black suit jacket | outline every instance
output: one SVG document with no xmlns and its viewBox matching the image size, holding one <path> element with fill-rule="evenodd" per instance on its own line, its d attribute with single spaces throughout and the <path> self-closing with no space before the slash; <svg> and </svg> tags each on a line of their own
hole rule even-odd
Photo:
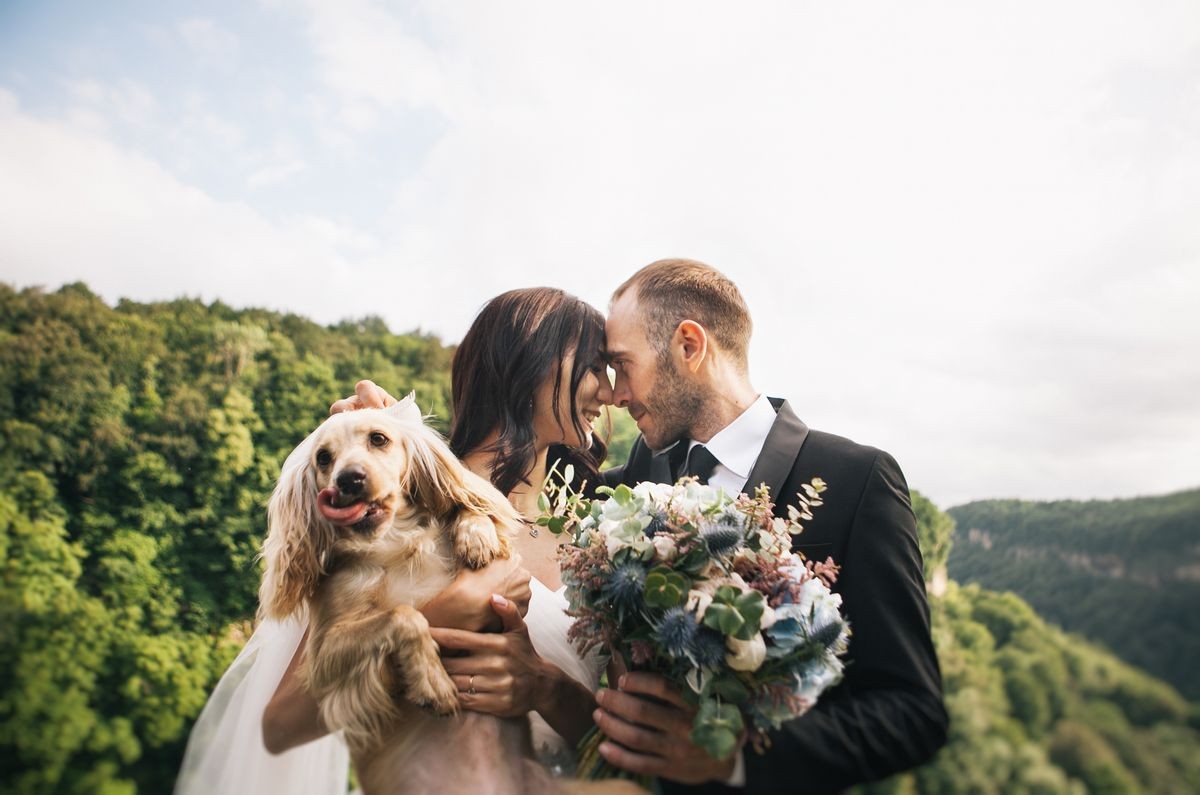
<svg viewBox="0 0 1200 795">
<path fill-rule="evenodd" d="M 778 415 L 747 482 L 747 490 L 766 482 L 780 515 L 797 502 L 796 493 L 816 476 L 829 485 L 804 532 L 795 538 L 792 548 L 819 562 L 831 556 L 842 568 L 834 590 L 840 593 L 852 630 L 844 680 L 821 698 L 814 709 L 770 735 L 771 747 L 764 756 L 745 749 L 746 787 L 742 790 L 716 785 L 689 787 L 664 782 L 665 792 L 835 792 L 859 782 L 879 779 L 922 763 L 945 743 L 948 719 L 943 705 L 940 673 L 932 642 L 917 531 L 906 482 L 895 460 L 885 452 L 806 427 L 783 400 L 770 399 Z M 607 484 L 671 481 L 670 452 L 655 455 L 638 437 L 626 465 L 604 472 Z"/>
</svg>

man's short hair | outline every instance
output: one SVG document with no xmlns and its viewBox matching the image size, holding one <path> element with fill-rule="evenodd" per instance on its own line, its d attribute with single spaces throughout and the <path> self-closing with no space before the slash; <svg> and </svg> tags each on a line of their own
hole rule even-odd
<svg viewBox="0 0 1200 795">
<path fill-rule="evenodd" d="M 723 274 L 711 266 L 690 259 L 664 259 L 652 263 L 639 270 L 614 292 L 612 300 L 616 300 L 633 287 L 645 323 L 648 340 L 661 357 L 666 355 L 670 341 L 679 323 L 685 320 L 695 321 L 714 337 L 719 347 L 743 367 L 747 366 L 752 323 L 748 307 L 736 285 Z"/>
</svg>

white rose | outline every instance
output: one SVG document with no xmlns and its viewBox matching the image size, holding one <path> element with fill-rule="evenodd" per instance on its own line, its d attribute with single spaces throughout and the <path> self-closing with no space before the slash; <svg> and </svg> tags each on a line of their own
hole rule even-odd
<svg viewBox="0 0 1200 795">
<path fill-rule="evenodd" d="M 605 543 L 609 559 L 613 559 L 617 552 L 621 549 L 627 546 L 625 542 L 615 534 L 606 534 L 604 538 Z"/>
<path fill-rule="evenodd" d="M 766 653 L 765 641 L 760 633 L 756 633 L 750 640 L 745 641 L 730 637 L 726 639 L 727 653 L 725 659 L 730 668 L 741 671 L 755 671 L 760 667 L 765 659 Z"/>
<path fill-rule="evenodd" d="M 659 534 L 653 537 L 652 543 L 660 559 L 665 562 L 669 562 L 673 560 L 677 553 L 677 546 L 673 538 L 664 534 Z"/>
<path fill-rule="evenodd" d="M 761 619 L 760 628 L 762 629 L 766 629 L 772 626 L 776 620 L 775 610 L 768 605 L 764 605 L 763 614 Z"/>
</svg>

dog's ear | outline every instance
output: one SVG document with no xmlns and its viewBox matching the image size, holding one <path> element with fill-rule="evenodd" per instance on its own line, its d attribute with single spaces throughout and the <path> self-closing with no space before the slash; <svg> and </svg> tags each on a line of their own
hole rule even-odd
<svg viewBox="0 0 1200 795">
<path fill-rule="evenodd" d="M 510 513 L 515 519 L 516 513 L 506 498 L 488 482 L 468 471 L 437 433 L 422 423 L 419 429 L 403 436 L 409 461 L 400 486 L 411 502 L 437 516 L 444 516 L 458 509 L 465 509 L 479 514 L 508 518 Z"/>
<path fill-rule="evenodd" d="M 276 619 L 285 618 L 304 606 L 314 593 L 335 538 L 334 528 L 317 511 L 317 491 L 315 473 L 312 461 L 315 433 L 303 441 L 285 460 L 279 480 L 268 505 L 268 533 L 262 552 L 266 567 L 259 595 L 261 616 Z"/>
<path fill-rule="evenodd" d="M 415 390 L 391 406 L 384 409 L 385 413 L 396 417 L 405 421 L 423 423 L 423 416 L 415 400 Z"/>
</svg>

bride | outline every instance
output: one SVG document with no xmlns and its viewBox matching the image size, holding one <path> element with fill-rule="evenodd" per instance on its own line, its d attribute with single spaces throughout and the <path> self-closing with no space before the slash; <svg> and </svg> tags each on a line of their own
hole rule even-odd
<svg viewBox="0 0 1200 795">
<path fill-rule="evenodd" d="M 491 481 L 528 520 L 538 516 L 538 490 L 554 462 L 573 465 L 578 487 L 598 485 L 605 445 L 593 436 L 593 424 L 613 396 L 603 357 L 604 321 L 599 311 L 559 289 L 533 288 L 509 291 L 493 299 L 482 309 L 456 351 L 452 363 L 453 419 L 449 445 L 468 468 Z M 565 638 L 570 624 L 557 558 L 558 538 L 531 523 L 515 542 L 518 555 L 477 572 L 464 572 L 447 590 L 421 608 L 440 647 L 460 652 L 443 663 L 458 687 L 462 708 L 503 717 L 529 715 L 536 758 L 560 773 L 573 769 L 572 748 L 591 726 L 602 662 L 597 649 L 581 658 Z M 321 722 L 315 701 L 302 685 L 297 671 L 303 660 L 303 624 L 263 623 L 222 679 L 193 730 L 175 792 L 275 792 L 344 793 L 348 760 L 344 746 Z M 354 396 L 334 403 L 331 412 L 389 405 L 395 399 L 371 381 L 361 381 Z"/>
</svg>

